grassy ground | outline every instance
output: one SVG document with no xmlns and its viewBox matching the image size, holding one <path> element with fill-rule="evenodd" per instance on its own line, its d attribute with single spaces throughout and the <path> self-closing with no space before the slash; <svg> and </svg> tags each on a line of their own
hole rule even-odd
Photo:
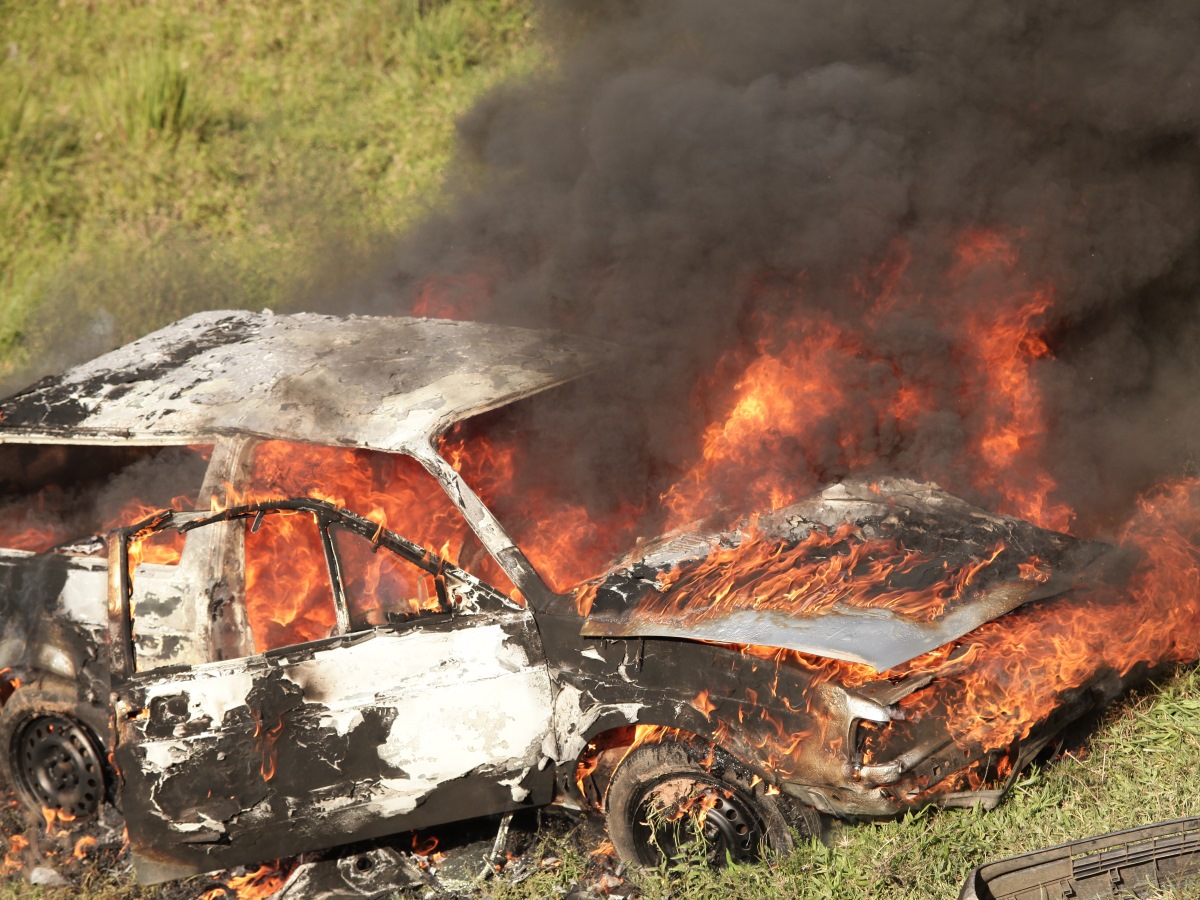
<svg viewBox="0 0 1200 900">
<path fill-rule="evenodd" d="M 138 335 L 198 306 L 283 307 L 336 256 L 344 259 L 401 230 L 435 202 L 441 172 L 451 153 L 454 118 L 489 86 L 532 70 L 542 56 L 524 0 L 194 0 L 182 4 L 141 0 L 73 0 L 36 4 L 0 1 L 0 379 L 31 359 L 53 354 L 61 330 L 94 329 L 98 348 Z M 777 866 L 641 879 L 649 897 L 952 898 L 969 869 L 980 862 L 1122 827 L 1200 813 L 1200 677 L 1192 670 L 1116 709 L 1080 750 L 1026 775 L 996 812 L 928 812 L 894 823 L 840 827 L 825 846 L 807 846 Z M 501 881 L 486 890 L 499 898 L 545 897 L 588 882 L 588 861 L 576 847 L 555 846 L 561 864 L 513 888 Z M 133 887 L 127 875 L 93 877 L 72 895 L 107 900 L 160 896 L 160 891 Z M 14 880 L 0 886 L 0 898 L 41 896 L 40 890 Z"/>
<path fill-rule="evenodd" d="M 63 328 L 94 330 L 98 347 L 136 336 L 199 307 L 281 308 L 333 260 L 402 230 L 432 202 L 452 146 L 455 118 L 488 87 L 532 68 L 539 57 L 526 0 L 194 0 L 179 3 L 73 0 L 37 4 L 0 0 L 0 301 L 0 377 L 28 359 L 50 355 Z"/>
</svg>

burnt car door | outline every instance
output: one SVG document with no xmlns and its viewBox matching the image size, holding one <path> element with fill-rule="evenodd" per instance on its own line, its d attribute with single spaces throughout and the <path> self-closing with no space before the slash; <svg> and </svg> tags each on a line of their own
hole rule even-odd
<svg viewBox="0 0 1200 900">
<path fill-rule="evenodd" d="M 274 603 L 307 603 L 302 626 L 289 632 L 271 626 L 272 609 L 246 607 L 258 652 L 245 658 L 139 671 L 131 634 L 138 597 L 129 577 L 129 530 L 113 543 L 110 622 L 117 743 L 114 758 L 138 876 L 145 883 L 342 844 L 442 822 L 548 802 L 553 788 L 553 770 L 545 756 L 551 728 L 551 682 L 530 612 L 475 579 L 377 526 L 315 502 L 289 508 L 251 508 L 185 523 L 189 530 L 235 515 L 251 521 L 247 535 L 288 529 L 283 547 L 316 546 L 324 564 L 320 583 L 309 578 L 300 598 L 295 587 Z M 277 553 L 273 568 L 252 570 L 248 555 L 245 588 L 248 602 L 261 578 L 291 585 L 298 563 L 291 553 Z M 275 635 L 264 646 L 259 634 Z"/>
</svg>

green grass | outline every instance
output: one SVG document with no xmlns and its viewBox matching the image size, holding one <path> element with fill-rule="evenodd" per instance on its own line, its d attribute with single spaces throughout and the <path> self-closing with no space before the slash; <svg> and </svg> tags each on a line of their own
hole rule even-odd
<svg viewBox="0 0 1200 900">
<path fill-rule="evenodd" d="M 130 339 L 198 307 L 287 308 L 338 260 L 344 271 L 425 212 L 435 202 L 442 172 L 451 154 L 455 119 L 488 87 L 532 70 L 540 57 L 526 0 L 334 0 L 328 3 L 256 0 L 148 4 L 137 0 L 31 4 L 0 0 L 0 221 L 6 224 L 0 250 L 0 377 L 53 351 L 67 327 L 75 340 L 92 334 L 96 350 Z"/>
</svg>

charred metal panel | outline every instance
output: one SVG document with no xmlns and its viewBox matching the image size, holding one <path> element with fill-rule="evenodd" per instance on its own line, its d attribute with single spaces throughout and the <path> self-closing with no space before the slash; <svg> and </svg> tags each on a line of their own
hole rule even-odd
<svg viewBox="0 0 1200 900">
<path fill-rule="evenodd" d="M 838 816 L 887 816 L 928 804 L 995 807 L 1015 776 L 1065 724 L 1106 703 L 1131 684 L 1146 679 L 1144 668 L 1121 677 L 1101 671 L 1082 688 L 1064 694 L 1055 712 L 1017 746 L 1008 748 L 1012 765 L 998 784 L 992 764 L 998 757 L 983 746 L 958 746 L 950 736 L 945 717 L 953 711 L 909 718 L 898 704 L 908 696 L 951 684 L 925 671 L 850 687 L 840 684 L 820 659 L 805 660 L 789 653 L 763 658 L 734 647 L 660 638 L 583 640 L 573 636 L 570 616 L 539 616 L 539 622 L 558 685 L 555 718 L 559 744 L 560 792 L 578 798 L 572 764 L 594 736 L 625 725 L 646 724 L 678 728 L 722 747 L 770 783 L 816 809 Z M 864 760 L 859 737 L 864 722 L 880 730 L 875 756 Z M 994 776 L 969 789 L 962 777 L 966 769 Z"/>
<path fill-rule="evenodd" d="M 956 710 L 936 700 L 937 691 L 955 687 L 954 675 L 943 678 L 917 673 L 888 687 L 886 681 L 849 689 L 832 682 L 823 683 L 815 692 L 819 704 L 812 709 L 829 739 L 824 751 L 799 753 L 792 767 L 784 771 L 782 789 L 819 810 L 841 816 L 885 816 L 927 805 L 994 808 L 1019 774 L 1055 736 L 1076 719 L 1103 707 L 1135 684 L 1143 683 L 1154 672 L 1149 666 L 1140 665 L 1123 674 L 1099 668 L 1082 686 L 1059 693 L 1054 709 L 1022 739 L 1000 751 L 974 743 L 959 744 L 951 738 L 947 720 Z M 930 711 L 910 718 L 895 704 L 908 693 L 927 692 Z M 878 739 L 866 761 L 859 738 L 863 723 L 878 723 Z M 995 767 L 1003 759 L 1006 763 L 1002 770 Z"/>
<path fill-rule="evenodd" d="M 105 598 L 107 589 L 106 560 L 50 554 L 35 555 L 16 551 L 0 551 L 0 666 L 31 666 L 72 680 L 75 676 L 74 666 L 66 668 L 57 661 L 63 648 L 47 636 L 52 625 L 76 629 L 90 656 L 97 654 L 106 626 Z M 146 600 L 139 611 L 138 651 L 146 666 L 199 660 L 204 637 L 196 630 L 192 607 L 185 601 L 189 588 L 195 587 L 188 567 L 144 564 L 138 567 L 139 586 L 144 587 Z M 73 658 L 79 651 L 68 651 Z"/>
<path fill-rule="evenodd" d="M 122 800 L 142 880 L 202 871 L 320 848 L 457 819 L 468 810 L 480 814 L 548 802 L 553 785 L 544 750 L 550 729 L 551 687 L 532 620 L 526 612 L 479 612 L 396 631 L 385 629 L 341 636 L 251 658 L 131 678 L 118 688 L 117 720 L 121 735 L 115 758 L 123 777 Z"/>
<path fill-rule="evenodd" d="M 304 863 L 297 867 L 274 896 L 275 900 L 365 900 L 395 896 L 400 890 L 432 887 L 432 878 L 406 855 L 389 846 L 376 846 L 368 849 Z"/>
<path fill-rule="evenodd" d="M 780 647 L 831 658 L 864 663 L 882 672 L 947 643 L 1035 598 L 1033 585 L 1002 585 L 933 623 L 917 622 L 891 610 L 864 610 L 846 607 L 806 619 L 773 610 L 738 610 L 716 617 L 684 616 L 676 621 L 630 621 L 610 626 L 599 617 L 584 628 L 589 636 L 603 630 L 614 636 L 659 636 Z"/>
<path fill-rule="evenodd" d="M 774 661 L 745 656 L 727 647 L 668 639 L 612 639 L 581 641 L 577 638 L 578 617 L 541 615 L 538 620 L 557 685 L 555 715 L 561 790 L 568 796 L 576 796 L 574 763 L 594 736 L 626 725 L 651 725 L 676 728 L 722 747 L 759 774 L 776 785 L 793 764 L 789 752 L 823 754 L 819 740 L 806 740 L 817 733 L 817 722 L 803 707 L 804 691 L 812 687 L 809 675 Z M 780 696 L 798 698 L 799 705 L 792 707 Z"/>
<path fill-rule="evenodd" d="M 821 811 L 835 815 L 886 816 L 919 803 L 940 781 L 925 763 L 940 752 L 956 754 L 955 765 L 946 767 L 943 776 L 954 775 L 974 759 L 955 747 L 943 724 L 933 719 L 903 740 L 888 746 L 887 756 L 866 765 L 856 751 L 856 735 L 859 723 L 868 722 L 886 725 L 905 716 L 894 704 L 908 694 L 928 686 L 930 679 L 919 675 L 874 692 L 869 685 L 853 691 L 828 680 L 811 691 L 811 710 L 816 727 L 810 739 L 809 752 L 798 753 L 784 774 L 783 790 Z"/>
<path fill-rule="evenodd" d="M 103 561 L 9 551 L 0 554 L 0 666 L 38 671 L 71 683 L 78 680 L 87 694 L 85 671 L 104 668 L 107 662 L 101 659 L 103 643 L 104 585 Z M 103 703 L 105 691 L 96 696 Z"/>
<path fill-rule="evenodd" d="M 89 537 L 55 547 L 43 554 L 0 549 L 0 665 L 76 681 L 83 662 L 105 655 L 107 551 L 103 538 Z M 187 537 L 178 564 L 142 564 L 136 573 L 140 591 L 137 634 L 138 658 L 145 668 L 171 663 L 199 662 L 207 657 L 204 624 L 210 616 L 204 602 L 223 577 L 232 551 L 219 533 Z M 202 503 L 234 475 L 243 442 L 222 440 L 215 446 L 199 493 Z M 107 705 L 107 672 L 103 674 L 104 687 L 96 695 L 100 704 Z M 87 699 L 82 679 L 80 699 Z"/>
<path fill-rule="evenodd" d="M 969 874 L 960 894 L 960 900 L 1022 900 L 1027 897 L 1085 900 L 1123 896 L 1159 897 L 1163 891 L 1194 881 L 1200 874 L 1200 818 L 1194 817 L 1131 829 L 1073 842 L 983 865 Z"/>
<path fill-rule="evenodd" d="M 711 610 L 700 590 L 682 607 L 672 605 L 673 586 L 662 584 L 665 573 L 686 573 L 720 550 L 738 547 L 744 534 L 678 535 L 642 549 L 597 585 L 595 601 L 580 633 L 589 637 L 669 637 L 777 647 L 870 665 L 882 672 L 943 645 L 1024 604 L 1059 594 L 1089 580 L 1108 578 L 1125 560 L 1113 547 L 1039 529 L 1027 522 L 983 512 L 931 485 L 896 479 L 855 480 L 831 486 L 815 497 L 757 520 L 761 539 L 793 550 L 814 533 L 841 535 L 865 548 L 881 541 L 924 559 L 919 568 L 899 569 L 872 587 L 878 594 L 927 591 L 942 586 L 950 576 L 986 562 L 963 595 L 923 618 L 871 603 L 849 604 L 840 600 L 813 612 L 761 603 L 752 586 L 717 613 Z M 822 546 L 819 552 L 831 554 L 843 551 Z"/>
<path fill-rule="evenodd" d="M 341 317 L 224 311 L 195 314 L 61 375 L 47 378 L 0 404 L 0 441 L 175 443 L 211 441 L 217 435 L 236 434 L 392 451 L 425 444 L 453 423 L 581 375 L 596 365 L 604 345 L 549 332 L 465 322 L 409 318 Z"/>
<path fill-rule="evenodd" d="M 930 685 L 928 676 L 915 676 L 898 683 L 886 681 L 849 691 L 828 680 L 819 666 L 803 667 L 792 657 L 760 658 L 727 646 L 663 638 L 578 640 L 571 627 L 578 619 L 542 615 L 538 619 L 559 687 L 554 714 L 559 743 L 560 789 L 569 797 L 575 794 L 572 764 L 595 735 L 630 724 L 675 727 L 721 747 L 769 782 L 828 813 L 886 815 L 913 805 L 928 781 L 925 772 L 904 770 L 907 782 L 895 790 L 864 780 L 854 758 L 854 728 L 864 718 L 885 722 L 901 714 L 892 705 L 909 693 Z M 932 722 L 940 747 L 950 744 L 944 728 Z M 911 755 L 914 765 L 925 758 L 920 749 Z M 818 793 L 807 794 L 804 785 L 819 785 Z M 907 744 L 896 753 L 912 750 Z"/>
</svg>

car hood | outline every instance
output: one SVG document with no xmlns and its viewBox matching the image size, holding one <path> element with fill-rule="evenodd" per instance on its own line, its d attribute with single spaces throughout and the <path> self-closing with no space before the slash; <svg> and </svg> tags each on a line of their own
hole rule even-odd
<svg viewBox="0 0 1200 900">
<path fill-rule="evenodd" d="M 390 451 L 406 451 L 429 442 L 456 422 L 574 378 L 595 367 L 609 348 L 601 343 L 547 331 L 447 320 L 219 311 L 195 314 L 57 376 L 48 377 L 0 403 L 0 442 L 99 443 L 113 441 L 149 444 L 210 442 L 215 436 L 234 434 Z"/>
<path fill-rule="evenodd" d="M 986 512 L 932 485 L 899 478 L 851 480 L 835 484 L 813 497 L 726 532 L 683 532 L 649 543 L 582 588 L 592 599 L 581 633 L 588 637 L 670 637 L 726 643 L 763 645 L 866 664 L 882 672 L 943 645 L 1027 603 L 1095 583 L 1121 578 L 1132 562 L 1127 553 L 1112 546 L 1042 529 L 1022 520 Z M 735 572 L 746 540 L 766 548 L 761 565 Z M 941 602 L 924 604 L 937 594 Z"/>
</svg>

